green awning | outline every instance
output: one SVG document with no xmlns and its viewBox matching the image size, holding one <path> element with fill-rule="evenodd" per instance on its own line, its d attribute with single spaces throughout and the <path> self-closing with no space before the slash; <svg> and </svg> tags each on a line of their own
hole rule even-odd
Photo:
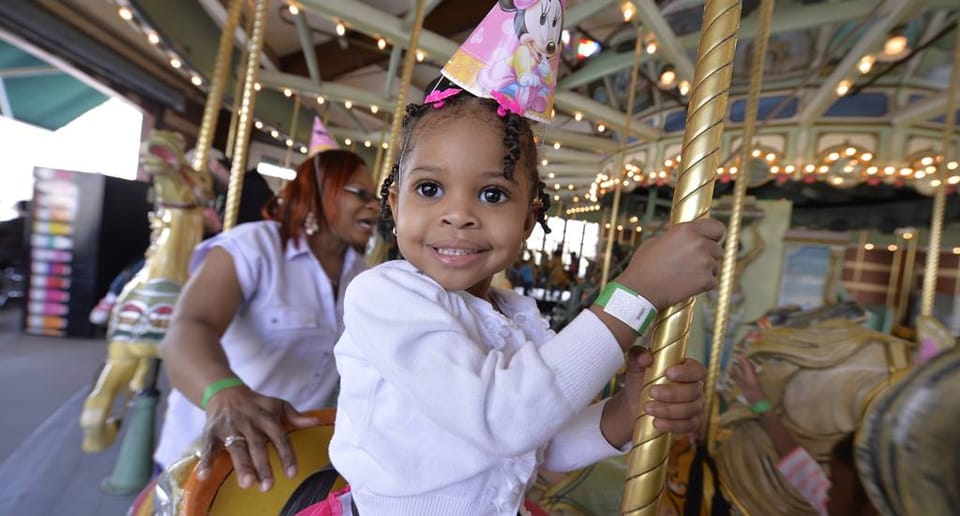
<svg viewBox="0 0 960 516">
<path fill-rule="evenodd" d="M 82 81 L 23 50 L 0 39 L 0 80 L 2 84 L 0 95 L 5 94 L 5 99 L 0 98 L 0 109 L 3 115 L 33 125 L 53 130 L 57 130 L 84 113 L 106 101 L 109 97 Z"/>
</svg>

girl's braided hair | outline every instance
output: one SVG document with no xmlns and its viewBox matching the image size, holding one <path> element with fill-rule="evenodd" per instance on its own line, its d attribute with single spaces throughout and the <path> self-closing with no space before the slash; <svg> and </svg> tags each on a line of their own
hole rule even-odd
<svg viewBox="0 0 960 516">
<path fill-rule="evenodd" d="M 505 178 L 511 179 L 519 162 L 522 171 L 527 171 L 531 184 L 536 186 L 531 202 L 535 205 L 537 221 L 546 233 L 550 232 L 545 216 L 551 206 L 550 197 L 546 190 L 546 184 L 540 180 L 537 167 L 538 153 L 529 121 L 522 116 L 508 111 L 502 118 L 496 113 L 500 105 L 492 99 L 480 98 L 464 91 L 444 99 L 444 108 L 435 110 L 433 103 L 408 104 L 402 124 L 401 143 L 397 156 L 397 161 L 380 187 L 380 212 L 379 229 L 383 237 L 389 241 L 395 224 L 388 200 L 390 189 L 399 178 L 401 158 L 410 151 L 414 144 L 414 134 L 419 124 L 424 118 L 441 120 L 462 115 L 465 111 L 480 112 L 481 116 L 489 115 L 488 123 L 502 123 L 504 130 L 503 142 L 507 152 L 503 159 L 503 173 Z M 426 92 L 448 88 L 456 86 L 442 77 L 427 87 Z"/>
</svg>

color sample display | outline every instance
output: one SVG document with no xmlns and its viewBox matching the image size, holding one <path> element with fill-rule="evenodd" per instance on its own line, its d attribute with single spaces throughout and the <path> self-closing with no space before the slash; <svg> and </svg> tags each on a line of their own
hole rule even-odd
<svg viewBox="0 0 960 516">
<path fill-rule="evenodd" d="M 24 332 L 41 335 L 90 337 L 97 333 L 89 318 L 89 313 L 121 270 L 142 256 L 149 242 L 150 185 L 144 182 L 123 180 L 98 174 L 41 168 L 34 169 L 33 211 L 28 218 L 30 257 L 23 324 Z"/>
<path fill-rule="evenodd" d="M 74 181 L 76 173 L 67 171 L 36 168 L 35 173 L 33 224 L 31 238 L 31 275 L 26 310 L 25 329 L 28 333 L 65 336 L 68 323 L 69 306 L 64 303 L 70 300 L 69 290 L 71 286 L 73 237 L 75 220 L 79 203 L 80 188 Z"/>
</svg>

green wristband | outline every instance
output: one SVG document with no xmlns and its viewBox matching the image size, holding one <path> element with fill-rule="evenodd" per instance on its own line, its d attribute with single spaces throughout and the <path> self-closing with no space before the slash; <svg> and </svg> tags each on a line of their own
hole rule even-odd
<svg viewBox="0 0 960 516">
<path fill-rule="evenodd" d="M 773 406 L 771 402 L 767 399 L 763 399 L 756 402 L 750 405 L 750 409 L 752 413 L 759 416 L 772 410 Z"/>
<path fill-rule="evenodd" d="M 236 377 L 229 377 L 210 383 L 205 389 L 203 393 L 201 405 L 204 410 L 205 410 L 211 398 L 221 391 L 232 387 L 245 386 L 242 380 Z"/>
<path fill-rule="evenodd" d="M 640 336 L 644 334 L 657 315 L 656 309 L 650 302 L 633 290 L 615 281 L 611 281 L 601 291 L 595 303 L 602 308 L 604 312 L 616 318 L 629 326 Z"/>
</svg>

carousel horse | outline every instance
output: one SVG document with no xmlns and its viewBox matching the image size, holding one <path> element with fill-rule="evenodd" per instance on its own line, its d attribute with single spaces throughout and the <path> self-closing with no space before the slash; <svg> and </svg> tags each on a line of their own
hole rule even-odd
<svg viewBox="0 0 960 516">
<path fill-rule="evenodd" d="M 202 206 L 212 198 L 211 179 L 206 171 L 195 171 L 185 162 L 183 138 L 177 133 L 157 130 L 141 147 L 140 156 L 141 166 L 152 179 L 157 208 L 150 214 L 151 243 L 145 254 L 145 265 L 123 289 L 112 310 L 107 332 L 108 350 L 106 361 L 90 393 L 86 398 L 80 420 L 83 433 L 82 449 L 86 452 L 99 452 L 109 447 L 116 437 L 121 419 L 110 415 L 115 399 L 122 390 L 137 393 L 154 388 L 159 360 L 159 344 L 162 339 L 181 288 L 187 279 L 189 257 L 202 236 Z"/>
<path fill-rule="evenodd" d="M 909 366 L 909 353 L 912 343 L 865 328 L 862 324 L 866 314 L 853 303 L 841 303 L 815 310 L 784 309 L 772 311 L 756 322 L 754 330 L 749 332 L 739 350 L 757 364 L 758 375 L 778 415 L 800 444 L 822 463 L 827 463 L 833 445 L 845 435 L 858 429 L 867 406 L 879 393 L 888 388 L 896 374 Z M 727 410 L 720 416 L 717 449 L 715 459 L 724 494 L 745 514 L 770 515 L 816 515 L 815 511 L 780 477 L 775 468 L 778 459 L 771 443 L 759 422 L 744 403 L 740 402 L 737 387 L 731 387 L 722 394 Z"/>
<path fill-rule="evenodd" d="M 885 516 L 902 515 L 907 516 L 952 515 L 960 514 L 960 491 L 956 488 L 960 480 L 960 433 L 956 430 L 960 417 L 960 404 L 956 397 L 960 389 L 960 348 L 954 347 L 933 357 L 880 396 L 870 405 L 856 440 L 856 462 L 863 485 L 874 506 Z"/>
<path fill-rule="evenodd" d="M 839 396 L 826 403 L 820 399 L 814 404 L 805 402 L 807 382 L 841 378 L 847 370 L 853 372 L 846 385 L 852 388 L 869 372 L 885 381 L 888 370 L 885 348 L 895 348 L 893 354 L 897 369 L 906 365 L 902 351 L 910 343 L 861 328 L 860 323 L 866 319 L 866 312 L 857 303 L 847 302 L 810 310 L 790 306 L 773 309 L 748 325 L 748 335 L 734 345 L 735 351 L 770 363 L 761 374 L 773 400 L 780 400 L 790 384 L 789 407 L 799 421 L 807 422 L 811 408 L 836 406 L 820 418 L 838 428 L 853 429 L 853 418 L 835 422 L 836 413 L 844 413 Z M 775 478 L 775 469 L 764 470 L 755 443 L 764 442 L 772 464 L 773 451 L 762 430 L 743 405 L 738 404 L 721 421 L 721 436 L 727 448 L 711 458 L 704 447 L 683 436 L 674 436 L 667 461 L 666 482 L 659 513 L 664 516 L 725 514 L 729 512 L 728 499 L 739 505 L 743 514 L 764 515 L 784 514 L 780 510 L 757 504 L 743 505 L 739 492 L 750 492 L 753 482 L 775 484 L 780 490 L 767 489 L 754 497 L 783 496 L 790 488 Z M 626 468 L 626 458 L 616 456 L 582 470 L 564 475 L 543 474 L 530 494 L 550 514 L 566 516 L 601 516 L 619 514 Z M 818 419 L 812 419 L 811 429 L 795 423 L 788 423 L 793 431 L 804 428 L 805 443 L 824 437 L 817 458 L 826 458 L 835 440 L 843 434 L 840 430 L 821 437 L 817 432 Z M 736 469 L 737 474 L 754 475 L 733 481 L 729 478 L 732 458 L 755 466 L 756 470 Z M 792 492 L 799 515 L 805 502 Z M 864 355 L 866 364 L 876 364 L 876 371 L 860 366 Z M 743 447 L 739 456 L 732 455 L 733 446 Z"/>
</svg>

